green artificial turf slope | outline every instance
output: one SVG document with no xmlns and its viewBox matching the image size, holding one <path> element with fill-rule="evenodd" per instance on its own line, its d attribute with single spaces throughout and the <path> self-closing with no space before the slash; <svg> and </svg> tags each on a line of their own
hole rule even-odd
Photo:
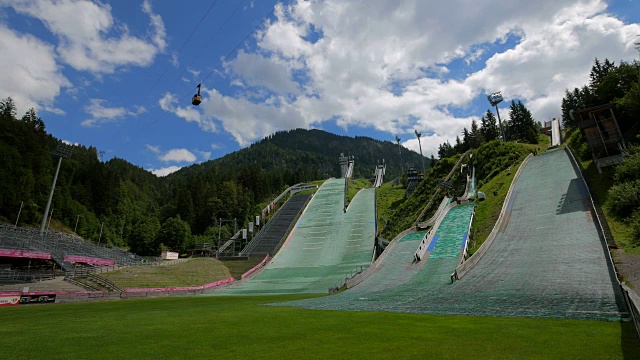
<svg viewBox="0 0 640 360">
<path fill-rule="evenodd" d="M 304 298 L 301 296 L 273 296 L 269 297 L 199 297 L 117 301 L 113 302 L 23 306 L 0 309 L 0 354 L 2 359 L 27 358 L 68 359 L 346 359 L 462 358 L 479 359 L 584 358 L 603 359 L 629 358 L 640 353 L 640 344 L 632 324 L 624 323 L 571 320 L 443 316 L 390 313 L 323 311 L 275 306 L 265 306 L 261 304 Z"/>
</svg>

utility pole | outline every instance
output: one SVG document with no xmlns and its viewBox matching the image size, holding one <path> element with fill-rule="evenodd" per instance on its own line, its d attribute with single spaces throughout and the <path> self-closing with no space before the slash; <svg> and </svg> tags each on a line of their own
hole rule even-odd
<svg viewBox="0 0 640 360">
<path fill-rule="evenodd" d="M 52 218 L 52 215 L 54 210 L 52 207 L 48 222 L 46 232 L 48 233 L 50 227 L 50 223 Z"/>
<path fill-rule="evenodd" d="M 489 95 L 488 96 L 488 101 L 490 102 L 491 106 L 495 107 L 499 123 L 502 139 L 505 143 L 507 140 L 501 121 L 501 117 L 500 119 L 498 104 L 503 101 L 503 97 L 501 93 L 502 92 L 495 92 Z"/>
<path fill-rule="evenodd" d="M 424 157 L 422 153 L 421 144 L 421 139 L 420 141 L 421 135 L 421 133 L 416 130 L 414 130 L 416 136 L 417 136 L 419 143 L 419 147 L 421 156 L 423 172 L 423 175 L 426 175 L 426 169 L 424 163 Z"/>
<path fill-rule="evenodd" d="M 59 159 L 54 177 L 51 188 L 47 204 L 46 205 L 39 231 L 41 238 L 44 234 L 45 226 L 50 207 L 55 189 L 56 182 L 58 177 L 61 164 L 63 158 L 68 158 L 71 156 L 72 148 L 64 143 L 60 143 L 57 148 L 52 155 L 59 156 Z"/>
<path fill-rule="evenodd" d="M 23 207 L 23 201 L 21 201 L 21 203 L 19 211 L 14 228 L 15 230 L 17 227 L 17 226 L 21 212 L 21 211 Z"/>
</svg>

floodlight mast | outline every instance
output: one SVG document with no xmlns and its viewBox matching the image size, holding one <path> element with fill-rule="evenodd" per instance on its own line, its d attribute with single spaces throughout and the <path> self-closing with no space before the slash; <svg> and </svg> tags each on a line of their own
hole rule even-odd
<svg viewBox="0 0 640 360">
<path fill-rule="evenodd" d="M 503 101 L 503 97 L 500 91 L 491 94 L 487 96 L 489 101 L 491 105 L 495 107 L 499 123 L 502 139 L 502 140 L 506 142 L 507 140 L 505 136 L 504 130 L 501 121 L 501 117 L 500 119 L 498 104 Z"/>
<path fill-rule="evenodd" d="M 57 166 L 49 196 L 45 209 L 40 227 L 39 234 L 41 238 L 44 234 L 44 231 L 48 216 L 51 203 L 60 169 L 62 160 L 64 158 L 70 158 L 72 150 L 72 148 L 66 144 L 60 143 L 52 155 L 59 156 L 59 160 Z"/>
<path fill-rule="evenodd" d="M 422 161 L 423 175 L 427 174 L 426 173 L 426 171 L 424 163 L 424 157 L 422 153 L 421 144 L 421 139 L 420 141 L 421 135 L 421 133 L 414 129 L 415 135 L 418 137 L 420 153 Z"/>
<path fill-rule="evenodd" d="M 403 166 L 403 164 L 401 154 L 401 149 L 400 142 L 401 140 L 396 134 L 395 139 L 398 144 L 399 152 L 400 156 L 401 170 L 401 174 L 404 173 Z"/>
</svg>

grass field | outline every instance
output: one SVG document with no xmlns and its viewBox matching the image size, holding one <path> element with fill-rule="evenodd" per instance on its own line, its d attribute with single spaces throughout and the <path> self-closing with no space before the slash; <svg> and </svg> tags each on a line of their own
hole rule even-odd
<svg viewBox="0 0 640 360">
<path fill-rule="evenodd" d="M 484 201 L 478 202 L 476 213 L 473 220 L 471 232 L 472 234 L 470 246 L 470 253 L 473 254 L 482 244 L 487 238 L 491 232 L 498 218 L 504 202 L 505 198 L 517 169 L 521 163 L 520 161 L 517 165 L 508 170 L 503 171 L 488 182 L 482 185 L 478 190 L 485 193 L 486 197 Z M 497 197 L 493 194 L 497 191 Z"/>
<path fill-rule="evenodd" d="M 640 248 L 634 234 L 633 229 L 630 224 L 617 218 L 611 214 L 606 204 L 608 197 L 608 190 L 613 185 L 614 179 L 615 167 L 609 167 L 603 168 L 602 174 L 599 174 L 595 165 L 591 159 L 587 161 L 580 161 L 580 165 L 582 169 L 585 179 L 586 179 L 595 201 L 600 203 L 614 239 L 617 245 L 625 250 L 628 254 L 640 254 Z"/>
<path fill-rule="evenodd" d="M 302 298 L 298 296 L 274 297 L 218 297 L 170 298 L 40 306 L 27 306 L 0 308 L 0 351 L 3 359 L 24 358 L 68 359 L 352 359 L 460 358 L 481 359 L 566 359 L 570 358 L 615 359 L 629 358 L 640 353 L 640 344 L 630 323 L 542 319 L 525 319 L 422 315 L 391 313 L 321 311 L 285 307 L 261 306 L 266 303 Z"/>
<path fill-rule="evenodd" d="M 383 218 L 384 217 L 388 218 L 389 214 L 405 200 L 405 191 L 406 189 L 401 186 L 393 186 L 393 180 L 383 184 L 377 191 L 377 214 L 379 227 L 384 226 L 385 222 Z"/>
<path fill-rule="evenodd" d="M 232 276 L 227 266 L 218 260 L 209 258 L 196 258 L 180 264 L 164 266 L 133 266 L 107 273 L 101 274 L 101 276 L 106 278 L 122 288 L 149 287 L 168 287 L 191 286 L 198 286 L 228 278 Z"/>
<path fill-rule="evenodd" d="M 357 193 L 360 190 L 364 188 L 368 188 L 372 186 L 371 182 L 365 179 L 348 179 L 349 182 L 347 194 L 347 203 L 351 203 L 350 202 Z"/>
</svg>

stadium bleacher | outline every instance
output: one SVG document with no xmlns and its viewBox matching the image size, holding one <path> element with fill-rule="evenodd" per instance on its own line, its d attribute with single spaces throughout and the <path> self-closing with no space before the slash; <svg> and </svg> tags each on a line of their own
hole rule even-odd
<svg viewBox="0 0 640 360">
<path fill-rule="evenodd" d="M 127 251 L 116 248 L 112 248 L 91 243 L 78 236 L 57 231 L 52 230 L 45 233 L 44 237 L 40 237 L 38 229 L 32 228 L 16 227 L 4 224 L 0 224 L 0 249 L 11 249 L 31 251 L 37 251 L 50 254 L 50 258 L 54 261 L 68 274 L 72 274 L 75 268 L 69 261 L 65 261 L 65 257 L 74 256 L 76 260 L 84 258 L 89 261 L 94 258 L 97 263 L 107 261 L 115 265 L 123 266 L 140 265 L 147 261 L 143 258 Z"/>
</svg>

